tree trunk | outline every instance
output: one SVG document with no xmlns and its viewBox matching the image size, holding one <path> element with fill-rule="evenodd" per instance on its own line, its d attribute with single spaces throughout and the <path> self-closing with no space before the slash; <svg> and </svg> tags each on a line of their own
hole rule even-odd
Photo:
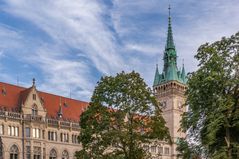
<svg viewBox="0 0 239 159">
<path fill-rule="evenodd" d="M 232 159 L 232 152 L 230 140 L 230 132 L 229 128 L 226 128 L 226 135 L 225 139 L 227 146 L 227 153 L 228 159 Z"/>
</svg>

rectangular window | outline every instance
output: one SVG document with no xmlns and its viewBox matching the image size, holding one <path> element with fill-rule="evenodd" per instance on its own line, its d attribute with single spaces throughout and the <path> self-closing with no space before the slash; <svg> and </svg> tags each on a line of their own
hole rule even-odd
<svg viewBox="0 0 239 159">
<path fill-rule="evenodd" d="M 36 94 L 33 94 L 33 100 L 36 100 Z"/>
<path fill-rule="evenodd" d="M 159 147 L 158 149 L 158 153 L 161 154 L 163 154 L 163 147 Z"/>
<path fill-rule="evenodd" d="M 45 139 L 45 130 L 42 130 L 42 138 Z"/>
<path fill-rule="evenodd" d="M 4 133 L 4 126 L 2 125 L 0 125 L 0 135 L 3 135 Z"/>
<path fill-rule="evenodd" d="M 35 133 L 36 135 L 35 128 L 33 128 L 32 131 L 32 137 L 35 138 L 36 137 Z"/>
<path fill-rule="evenodd" d="M 40 137 L 39 133 L 39 129 L 36 129 L 36 138 L 39 138 Z"/>
<path fill-rule="evenodd" d="M 40 129 L 34 128 L 33 127 L 32 132 L 33 138 L 40 138 Z"/>
<path fill-rule="evenodd" d="M 26 159 L 31 159 L 31 147 L 30 146 L 26 146 Z"/>
<path fill-rule="evenodd" d="M 57 140 L 56 133 L 57 132 L 53 132 L 53 141 L 56 141 Z"/>
<path fill-rule="evenodd" d="M 8 135 L 11 136 L 11 126 L 8 126 Z"/>
<path fill-rule="evenodd" d="M 75 143 L 78 144 L 78 135 L 75 135 Z"/>
<path fill-rule="evenodd" d="M 165 155 L 169 155 L 169 148 L 164 147 L 166 148 L 164 148 Z"/>
<path fill-rule="evenodd" d="M 151 146 L 151 153 L 156 153 L 156 146 Z"/>
<path fill-rule="evenodd" d="M 60 133 L 60 141 L 63 142 L 63 133 Z"/>
<path fill-rule="evenodd" d="M 51 140 L 51 133 L 52 132 L 48 131 L 48 140 Z"/>
<path fill-rule="evenodd" d="M 143 148 L 145 151 L 149 151 L 149 146 L 148 145 L 144 145 Z"/>
<path fill-rule="evenodd" d="M 30 137 L 30 128 L 28 127 L 25 128 L 26 137 Z"/>
<path fill-rule="evenodd" d="M 17 127 L 15 127 L 15 136 L 19 136 L 19 128 Z"/>
<path fill-rule="evenodd" d="M 12 125 L 11 130 L 11 136 L 15 136 L 15 129 Z"/>
<path fill-rule="evenodd" d="M 43 148 L 43 159 L 46 159 L 46 150 L 47 149 Z"/>
</svg>

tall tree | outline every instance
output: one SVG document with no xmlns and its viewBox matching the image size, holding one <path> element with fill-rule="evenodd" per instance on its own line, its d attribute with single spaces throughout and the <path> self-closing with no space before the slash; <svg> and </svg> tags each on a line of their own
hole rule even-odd
<svg viewBox="0 0 239 159">
<path fill-rule="evenodd" d="M 102 77 L 95 89 L 88 108 L 81 116 L 80 124 L 81 128 L 80 136 L 79 138 L 82 143 L 83 149 L 75 154 L 77 157 L 86 159 L 91 158 L 104 159 L 108 159 L 112 158 L 117 159 L 141 159 L 150 157 L 143 148 L 143 143 L 148 143 L 155 139 L 164 140 L 170 140 L 168 130 L 165 126 L 165 121 L 161 115 L 161 111 L 155 98 L 149 87 L 145 83 L 138 73 L 133 72 L 127 73 L 121 72 L 114 77 L 110 76 Z"/>
<path fill-rule="evenodd" d="M 187 101 L 186 103 L 189 107 L 189 111 L 184 114 L 182 122 L 182 126 L 184 130 L 190 132 L 188 133 L 198 140 L 195 143 L 201 147 L 209 158 L 218 159 L 233 159 L 239 158 L 239 136 L 238 138 L 239 130 L 239 32 L 229 38 L 224 38 L 211 44 L 207 43 L 199 47 L 196 58 L 199 62 L 199 69 L 189 75 L 187 95 Z"/>
</svg>

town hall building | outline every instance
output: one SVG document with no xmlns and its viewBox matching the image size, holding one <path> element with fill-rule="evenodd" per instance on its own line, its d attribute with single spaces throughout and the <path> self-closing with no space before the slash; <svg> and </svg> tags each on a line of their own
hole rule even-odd
<svg viewBox="0 0 239 159">
<path fill-rule="evenodd" d="M 28 88 L 26 88 L 14 85 L 8 83 L 0 82 L 0 159 L 74 159 L 75 152 L 81 149 L 80 141 L 78 141 L 78 136 L 80 131 L 79 120 L 82 113 L 87 107 L 89 103 L 61 96 L 39 91 L 36 86 L 35 79 L 33 79 L 32 85 Z M 177 66 L 177 55 L 172 32 L 170 11 L 169 7 L 169 14 L 167 40 L 164 52 L 164 63 L 162 73 L 160 73 L 157 65 L 154 79 L 153 88 L 156 97 L 161 104 L 162 108 L 163 116 L 169 129 L 172 140 L 172 144 L 169 144 L 163 141 L 157 141 L 152 144 L 148 145 L 147 149 L 155 159 L 177 159 L 176 143 L 178 138 L 185 137 L 184 133 L 179 131 L 181 115 L 186 109 L 182 106 L 185 102 L 185 94 L 187 80 L 184 65 L 180 71 Z"/>
</svg>

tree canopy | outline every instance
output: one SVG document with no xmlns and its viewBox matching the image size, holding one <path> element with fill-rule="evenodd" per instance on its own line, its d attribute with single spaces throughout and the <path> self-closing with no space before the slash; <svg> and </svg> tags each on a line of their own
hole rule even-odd
<svg viewBox="0 0 239 159">
<path fill-rule="evenodd" d="M 205 157 L 216 159 L 233 159 L 239 158 L 239 80 L 239 32 L 229 38 L 224 38 L 211 44 L 207 43 L 199 47 L 199 48 L 195 57 L 199 62 L 199 69 L 189 75 L 186 105 L 189 105 L 189 111 L 183 114 L 182 127 L 194 139 L 194 143 L 191 143 L 191 148 L 196 145 L 200 147 L 201 151 Z"/>
<path fill-rule="evenodd" d="M 81 116 L 80 122 L 81 130 L 79 139 L 82 143 L 83 149 L 76 153 L 76 157 L 86 159 L 90 158 L 105 159 L 141 159 L 150 157 L 143 148 L 143 143 L 149 143 L 156 139 L 168 141 L 170 140 L 168 130 L 165 126 L 165 121 L 161 115 L 161 111 L 157 102 L 151 90 L 145 83 L 138 73 L 134 72 L 128 73 L 121 72 L 114 77 L 112 76 L 106 76 L 101 78 L 94 91 L 88 108 Z"/>
</svg>

